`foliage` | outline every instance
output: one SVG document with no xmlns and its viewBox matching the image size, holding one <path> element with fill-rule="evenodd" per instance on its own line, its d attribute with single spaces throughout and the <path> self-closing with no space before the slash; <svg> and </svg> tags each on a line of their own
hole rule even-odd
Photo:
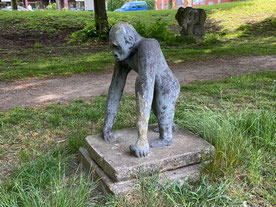
<svg viewBox="0 0 276 207">
<path fill-rule="evenodd" d="M 35 42 L 34 44 L 34 48 L 41 48 L 42 46 L 40 42 Z"/>
<path fill-rule="evenodd" d="M 46 10 L 56 10 L 56 3 L 51 3 L 53 4 L 50 4 L 46 6 Z"/>
<path fill-rule="evenodd" d="M 208 45 L 212 45 L 219 42 L 219 37 L 220 39 L 219 35 L 211 33 L 207 33 L 205 36 L 205 39 L 203 44 Z"/>
<path fill-rule="evenodd" d="M 103 33 L 99 33 L 96 29 L 95 23 L 93 22 L 88 23 L 82 30 L 77 31 L 73 33 L 72 32 L 72 37 L 69 42 L 86 41 L 93 39 L 95 40 L 95 39 L 99 40 L 106 41 L 108 40 L 108 36 L 106 35 L 105 34 L 108 34 L 111 27 L 119 21 L 117 21 L 115 20 L 110 18 L 108 22 L 109 26 L 108 27 L 108 31 L 104 32 L 104 34 L 103 36 Z"/>
<path fill-rule="evenodd" d="M 154 0 L 145 0 L 145 1 L 147 4 L 148 10 L 155 10 L 156 8 L 156 1 Z"/>
<path fill-rule="evenodd" d="M 126 1 L 127 0 L 108 0 L 107 4 L 108 10 L 109 11 L 113 11 L 121 7 Z"/>
<path fill-rule="evenodd" d="M 199 181 L 189 182 L 185 181 L 183 186 L 176 182 L 172 183 L 169 182 L 160 187 L 159 181 L 158 174 L 155 174 L 151 177 L 145 175 L 139 176 L 135 191 L 127 198 L 120 196 L 116 198 L 112 197 L 110 198 L 107 206 L 133 207 L 146 206 L 158 207 L 179 206 L 201 206 L 205 207 L 210 206 L 231 206 L 237 204 L 241 204 L 241 202 L 235 202 L 227 195 L 228 193 L 227 191 L 230 184 L 228 180 L 224 181 L 220 180 L 216 183 L 211 183 L 207 177 L 202 177 Z"/>
<path fill-rule="evenodd" d="M 174 38 L 174 34 L 170 31 L 167 28 L 167 24 L 166 22 L 161 20 L 161 18 L 152 23 L 153 24 L 146 24 L 139 21 L 134 25 L 135 28 L 138 33 L 142 36 L 148 38 L 154 38 L 159 41 L 167 41 L 172 38 Z"/>
<path fill-rule="evenodd" d="M 147 38 L 154 38 L 158 40 L 159 41 L 166 41 L 171 38 L 174 38 L 174 34 L 170 31 L 167 28 L 167 23 L 161 20 L 161 18 L 152 23 L 153 24 L 146 24 L 139 21 L 134 25 L 135 28 L 140 35 Z M 73 33 L 72 36 L 71 42 L 77 40 L 86 41 L 90 39 L 100 38 L 100 39 L 104 40 L 108 40 L 108 37 L 104 37 L 100 36 L 96 30 L 95 26 L 93 22 L 87 24 L 87 26 L 83 29 Z M 111 26 L 117 23 L 119 21 L 114 21 L 113 19 L 109 19 L 109 28 L 113 27 Z"/>
<path fill-rule="evenodd" d="M 66 176 L 65 174 L 68 169 L 65 164 L 69 157 L 66 157 L 58 152 L 53 152 L 42 156 L 26 164 L 22 164 L 18 170 L 14 174 L 14 178 L 8 181 L 4 184 L 0 183 L 0 207 L 21 206 L 58 206 L 69 207 L 74 206 L 79 207 L 88 206 L 89 203 L 93 202 L 93 198 L 89 197 L 91 193 L 95 188 L 96 183 L 90 184 L 90 177 L 86 178 L 82 175 L 79 176 L 76 174 L 70 177 Z"/>
</svg>

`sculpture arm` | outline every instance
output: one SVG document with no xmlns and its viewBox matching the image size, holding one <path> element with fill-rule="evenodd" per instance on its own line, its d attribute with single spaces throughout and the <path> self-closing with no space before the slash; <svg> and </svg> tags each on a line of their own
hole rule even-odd
<svg viewBox="0 0 276 207">
<path fill-rule="evenodd" d="M 115 140 L 115 139 L 112 133 L 112 128 L 116 119 L 117 114 L 120 101 L 125 85 L 127 76 L 130 70 L 131 69 L 127 66 L 122 64 L 122 63 L 117 62 L 116 61 L 111 83 L 108 92 L 108 97 L 105 108 L 105 114 L 104 123 L 102 131 L 103 137 L 106 141 L 111 141 Z"/>
</svg>

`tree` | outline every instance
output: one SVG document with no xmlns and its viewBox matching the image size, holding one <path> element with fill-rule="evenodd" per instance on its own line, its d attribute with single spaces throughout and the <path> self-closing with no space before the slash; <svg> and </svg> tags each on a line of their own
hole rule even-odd
<svg viewBox="0 0 276 207">
<path fill-rule="evenodd" d="M 18 8 L 17 9 L 17 4 L 16 0 L 11 0 L 12 8 L 12 10 L 17 10 Z"/>
<path fill-rule="evenodd" d="M 105 4 L 105 0 L 94 0 L 94 4 L 95 20 L 95 24 L 97 32 L 99 32 L 101 34 L 107 34 L 108 30 L 108 23 L 106 11 Z"/>
<path fill-rule="evenodd" d="M 169 0 L 169 9 L 172 9 L 173 7 L 173 1 L 171 0 Z"/>
</svg>

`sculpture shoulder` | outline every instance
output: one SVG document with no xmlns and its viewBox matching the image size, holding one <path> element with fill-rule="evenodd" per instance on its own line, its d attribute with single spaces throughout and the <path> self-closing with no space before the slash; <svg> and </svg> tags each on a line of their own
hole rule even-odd
<svg viewBox="0 0 276 207">
<path fill-rule="evenodd" d="M 154 52 L 160 51 L 160 46 L 159 42 L 155 39 L 151 38 L 143 38 L 140 42 L 138 46 L 138 48 L 137 48 L 139 53 L 149 53 L 151 51 L 156 51 Z"/>
</svg>

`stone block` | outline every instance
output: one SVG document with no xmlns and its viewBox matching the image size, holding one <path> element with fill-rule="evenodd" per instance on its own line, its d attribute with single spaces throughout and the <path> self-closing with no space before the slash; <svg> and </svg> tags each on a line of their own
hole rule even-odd
<svg viewBox="0 0 276 207">
<path fill-rule="evenodd" d="M 173 135 L 174 139 L 174 143 L 171 147 L 155 148 L 151 148 L 149 156 L 142 158 L 138 158 L 130 154 L 129 145 L 135 143 L 138 135 L 136 128 L 123 129 L 113 132 L 115 137 L 117 138 L 115 142 L 109 143 L 105 142 L 99 134 L 97 135 L 88 136 L 86 139 L 85 147 L 92 161 L 114 182 L 119 182 L 128 181 L 134 179 L 141 170 L 149 174 L 157 170 L 161 172 L 167 172 L 182 168 L 186 166 L 197 164 L 203 161 L 209 161 L 214 151 L 214 147 L 204 140 L 188 131 L 182 129 L 176 126 L 176 130 Z M 158 139 L 159 133 L 156 133 L 152 130 L 158 125 L 154 124 L 149 126 L 148 135 L 148 140 Z"/>
<path fill-rule="evenodd" d="M 101 191 L 105 191 L 117 195 L 122 194 L 126 194 L 132 191 L 137 185 L 137 180 L 133 179 L 126 181 L 117 182 L 113 182 L 106 174 L 91 158 L 88 152 L 85 148 L 80 148 L 79 153 L 79 157 L 81 165 L 81 169 L 86 172 L 91 174 L 94 180 L 98 180 L 99 178 Z M 160 172 L 159 182 L 161 183 L 174 182 L 178 182 L 181 186 L 185 180 L 190 179 L 196 180 L 200 177 L 201 164 L 192 165 L 161 173 Z"/>
</svg>

